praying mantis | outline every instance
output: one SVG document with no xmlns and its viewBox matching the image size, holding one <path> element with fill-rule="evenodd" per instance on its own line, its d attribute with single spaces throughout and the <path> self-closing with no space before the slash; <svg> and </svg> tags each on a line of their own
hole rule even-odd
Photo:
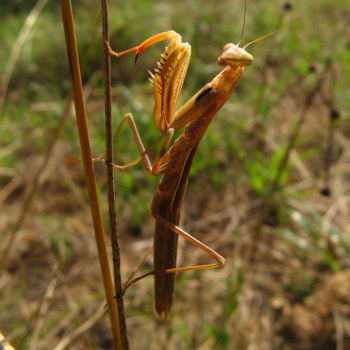
<svg viewBox="0 0 350 350">
<path fill-rule="evenodd" d="M 139 45 L 120 53 L 116 52 L 106 43 L 110 54 L 118 57 L 131 52 L 135 52 L 135 62 L 140 54 L 149 47 L 164 40 L 168 39 L 169 43 L 162 54 L 154 73 L 150 72 L 154 95 L 154 124 L 162 132 L 164 139 L 159 153 L 152 166 L 142 141 L 132 114 L 126 114 L 118 129 L 117 134 L 124 121 L 128 122 L 135 138 L 140 157 L 131 163 L 124 165 L 112 165 L 118 169 L 125 169 L 134 165 L 141 160 L 145 167 L 147 172 L 155 176 L 163 175 L 155 193 L 151 207 L 152 214 L 155 219 L 154 258 L 155 292 L 155 308 L 159 316 L 166 319 L 170 310 L 173 298 L 175 282 L 175 272 L 207 269 L 223 267 L 226 259 L 203 243 L 179 227 L 181 208 L 187 186 L 190 170 L 199 144 L 213 118 L 228 99 L 241 77 L 246 67 L 252 64 L 254 60 L 253 56 L 246 51 L 246 47 L 283 29 L 281 28 L 246 44 L 242 49 L 238 44 L 229 43 L 225 45 L 217 63 L 225 68 L 202 88 L 180 108 L 176 110 L 177 104 L 189 63 L 191 48 L 188 43 L 183 43 L 180 35 L 174 31 L 162 32 L 147 39 Z M 215 263 L 195 266 L 177 267 L 176 263 L 178 239 L 179 235 L 214 258 Z M 175 131 L 184 128 L 182 134 L 169 146 Z"/>
</svg>

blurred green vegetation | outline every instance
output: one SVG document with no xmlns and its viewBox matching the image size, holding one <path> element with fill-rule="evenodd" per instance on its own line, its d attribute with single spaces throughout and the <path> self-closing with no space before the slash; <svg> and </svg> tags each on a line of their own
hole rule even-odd
<svg viewBox="0 0 350 350">
<path fill-rule="evenodd" d="M 269 228 L 268 239 L 275 240 L 291 261 L 298 260 L 288 271 L 274 272 L 277 280 L 268 284 L 272 277 L 262 273 L 259 291 L 274 290 L 263 295 L 267 304 L 285 292 L 290 305 L 313 294 L 324 281 L 323 275 L 345 271 L 350 247 L 345 212 L 330 224 L 325 217 L 341 196 L 347 197 L 349 175 L 347 159 L 349 129 L 350 44 L 349 29 L 350 3 L 327 0 L 309 1 L 249 1 L 243 44 L 301 18 L 306 19 L 248 48 L 255 58 L 254 66 L 248 67 L 232 97 L 217 115 L 201 143 L 190 177 L 186 221 L 198 219 L 203 200 L 221 208 L 221 200 L 230 187 L 237 204 L 266 200 L 265 196 L 276 177 L 281 160 L 285 154 L 290 134 L 305 103 L 305 98 L 321 76 L 325 76 L 319 96 L 314 100 L 296 141 L 290 160 L 284 168 L 272 197 L 268 199 L 270 217 L 261 223 Z M 31 30 L 23 46 L 11 77 L 0 116 L 0 184 L 4 187 L 17 175 L 25 179 L 45 151 L 65 107 L 71 86 L 58 1 L 49 1 Z M 220 71 L 216 61 L 224 44 L 240 40 L 243 17 L 243 1 L 189 0 L 185 1 L 113 0 L 109 4 L 111 46 L 118 51 L 134 46 L 155 33 L 173 29 L 192 45 L 192 55 L 180 105 Z M 242 334 L 252 325 L 235 318 L 238 308 L 246 302 L 242 296 L 247 273 L 231 263 L 228 274 L 215 283 L 224 291 L 209 302 L 204 301 L 205 308 L 211 309 L 210 303 L 223 303 L 223 312 L 213 310 L 213 316 L 205 315 L 206 325 L 199 319 L 189 328 L 187 318 L 174 315 L 175 320 L 163 337 L 170 343 L 177 333 L 174 349 L 196 349 L 207 340 L 211 349 L 248 349 L 248 340 Z M 133 113 L 145 145 L 151 145 L 159 136 L 159 131 L 152 125 L 153 95 L 146 70 L 153 68 L 165 44 L 160 43 L 141 55 L 136 66 L 132 56 L 112 57 L 113 111 L 115 128 L 126 111 Z M 94 156 L 104 151 L 103 92 L 101 24 L 99 2 L 90 0 L 73 1 L 77 35 L 84 83 L 92 88 L 87 101 L 91 138 Z M 149 204 L 159 179 L 146 175 L 142 165 L 117 173 L 118 193 L 118 211 L 123 229 L 130 232 L 150 221 Z M 2 1 L 0 15 L 0 35 L 1 39 L 0 70 L 5 69 L 19 33 L 30 11 L 37 1 L 18 1 Z M 336 125 L 331 180 L 332 199 L 325 204 L 319 193 L 324 177 L 324 161 L 329 114 L 335 111 L 341 116 Z M 80 150 L 73 118 L 65 123 L 59 142 L 62 162 L 69 165 L 71 156 L 75 165 L 79 164 Z M 275 347 L 261 346 L 261 349 L 291 349 L 284 345 L 293 342 L 293 329 L 288 325 L 281 307 L 281 316 L 270 316 L 278 325 L 271 342 Z M 129 127 L 124 127 L 116 142 L 116 163 L 126 163 L 136 158 L 137 152 Z M 61 186 L 85 194 L 81 176 L 67 172 L 72 176 L 73 184 L 58 174 L 46 188 L 51 198 L 61 191 Z M 59 246 L 56 238 L 66 226 L 55 222 L 45 212 L 34 216 L 39 228 L 47 231 L 53 245 Z M 258 210 L 253 205 L 239 221 L 247 221 L 248 229 L 237 228 L 228 237 L 236 241 L 250 230 L 250 221 Z M 144 310 L 132 298 L 129 313 L 142 318 L 152 317 L 149 304 Z M 2 205 L 9 211 L 17 201 L 19 211 L 21 199 L 21 190 Z M 96 168 L 102 199 L 104 194 L 105 182 L 102 165 L 97 164 Z M 66 311 L 61 309 L 43 333 L 48 332 L 59 323 Z M 75 248 L 67 231 L 62 237 L 71 257 Z M 14 319 L 6 327 L 9 332 L 25 326 L 25 322 Z M 69 206 L 55 203 L 62 217 L 69 218 Z M 187 286 L 190 274 L 179 277 L 179 294 Z M 1 305 L 2 313 L 8 313 L 13 301 L 7 300 Z M 268 271 L 272 260 L 257 261 Z M 150 304 L 150 295 L 141 295 L 141 300 Z M 149 149 L 153 160 L 159 147 Z M 304 349 L 327 349 L 316 344 Z M 229 259 L 234 255 L 233 249 L 226 249 Z M 93 289 L 92 301 L 100 294 Z M 232 326 L 238 322 L 237 330 Z"/>
</svg>

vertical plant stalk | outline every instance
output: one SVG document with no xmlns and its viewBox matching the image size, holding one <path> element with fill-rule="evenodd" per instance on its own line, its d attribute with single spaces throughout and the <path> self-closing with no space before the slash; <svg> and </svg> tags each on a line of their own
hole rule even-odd
<svg viewBox="0 0 350 350">
<path fill-rule="evenodd" d="M 104 53 L 104 74 L 105 96 L 105 122 L 106 144 L 106 166 L 107 188 L 108 198 L 109 220 L 111 236 L 113 260 L 113 266 L 115 293 L 118 299 L 117 305 L 121 330 L 123 349 L 129 349 L 127 334 L 127 331 L 125 317 L 122 287 L 120 254 L 119 241 L 117 226 L 117 220 L 115 208 L 115 194 L 113 164 L 113 139 L 112 124 L 111 101 L 111 64 L 110 55 L 107 49 L 106 42 L 109 42 L 109 30 L 108 7 L 108 0 L 101 0 L 102 24 L 102 34 Z"/>
<path fill-rule="evenodd" d="M 98 198 L 93 165 L 87 125 L 87 117 L 83 94 L 78 53 L 77 49 L 74 25 L 72 7 L 70 0 L 61 0 L 61 9 L 66 41 L 67 49 L 72 81 L 77 123 L 85 175 L 88 192 L 90 200 L 90 206 L 99 258 L 102 276 L 112 329 L 116 349 L 123 350 L 120 325 L 116 302 L 114 298 L 113 287 L 105 240 L 105 235 Z"/>
</svg>

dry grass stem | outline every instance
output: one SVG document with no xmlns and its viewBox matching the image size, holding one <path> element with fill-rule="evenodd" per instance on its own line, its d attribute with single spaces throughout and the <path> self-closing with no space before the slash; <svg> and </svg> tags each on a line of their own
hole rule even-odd
<svg viewBox="0 0 350 350">
<path fill-rule="evenodd" d="M 121 331 L 123 349 L 127 349 L 129 348 L 126 325 L 124 307 L 121 272 L 121 267 L 119 241 L 117 228 L 117 224 L 114 181 L 113 162 L 113 139 L 112 122 L 111 99 L 111 63 L 110 56 L 105 43 L 109 41 L 108 0 L 101 0 L 102 24 L 102 43 L 104 50 L 103 63 L 104 61 L 104 76 L 105 98 L 105 123 L 106 145 L 106 167 L 107 187 L 108 205 L 109 221 L 111 236 L 113 260 L 114 285 L 115 289 L 115 295 L 120 296 L 118 299 L 117 305 Z"/>
<path fill-rule="evenodd" d="M 103 281 L 115 345 L 117 349 L 123 349 L 120 322 L 117 309 L 110 269 L 105 240 L 105 235 L 98 198 L 90 144 L 88 131 L 86 110 L 83 93 L 78 53 L 75 34 L 73 15 L 71 1 L 67 0 L 61 0 L 61 5 L 63 22 L 66 40 L 68 56 L 71 74 L 74 95 L 74 99 L 80 143 L 84 167 L 86 182 L 90 200 L 90 206 L 99 258 Z"/>
</svg>

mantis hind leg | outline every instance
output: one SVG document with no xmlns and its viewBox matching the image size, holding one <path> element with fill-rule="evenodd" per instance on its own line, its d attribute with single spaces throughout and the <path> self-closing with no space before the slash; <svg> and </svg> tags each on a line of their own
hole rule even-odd
<svg viewBox="0 0 350 350">
<path fill-rule="evenodd" d="M 225 263 L 225 258 L 211 248 L 206 245 L 167 219 L 164 218 L 159 215 L 155 215 L 155 219 L 160 223 L 192 244 L 205 252 L 210 256 L 214 258 L 217 262 L 216 263 L 199 265 L 194 266 L 180 267 L 170 268 L 165 270 L 166 273 L 171 273 L 189 271 L 194 271 L 198 270 L 211 269 L 222 267 Z M 136 272 L 144 262 L 145 258 L 149 255 L 150 251 L 148 251 L 146 255 L 138 265 L 129 278 L 123 287 L 124 291 L 131 285 L 136 282 L 150 275 L 154 275 L 157 271 L 152 271 L 148 272 L 137 278 L 133 278 Z"/>
<path fill-rule="evenodd" d="M 183 267 L 176 267 L 165 270 L 166 273 L 170 273 L 188 271 L 193 271 L 200 270 L 217 268 L 222 267 L 225 263 L 225 258 L 211 248 L 206 245 L 202 242 L 185 231 L 167 219 L 159 215 L 155 215 L 155 219 L 160 223 L 195 246 L 199 248 L 205 252 L 210 256 L 216 260 L 216 263 L 200 265 Z"/>
</svg>

